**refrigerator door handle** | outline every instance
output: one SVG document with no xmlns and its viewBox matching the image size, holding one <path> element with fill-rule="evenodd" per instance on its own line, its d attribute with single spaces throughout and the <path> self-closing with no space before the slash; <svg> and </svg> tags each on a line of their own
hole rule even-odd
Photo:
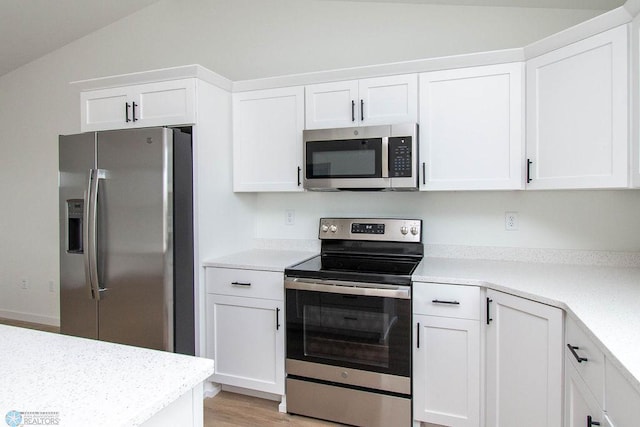
<svg viewBox="0 0 640 427">
<path fill-rule="evenodd" d="M 89 269 L 91 292 L 94 299 L 99 301 L 101 297 L 101 291 L 107 290 L 100 288 L 98 276 L 97 259 L 97 216 L 98 206 L 97 208 L 99 185 L 100 180 L 107 178 L 107 172 L 102 169 L 92 169 L 91 173 L 90 184 L 89 204 L 88 245 Z"/>
<path fill-rule="evenodd" d="M 89 233 L 90 233 L 89 220 L 92 217 L 90 200 L 93 193 L 93 182 L 94 170 L 90 169 L 87 189 L 85 195 L 83 215 L 83 228 L 82 232 L 83 234 L 82 239 L 84 243 L 84 248 L 83 252 L 85 275 L 85 282 L 88 286 L 89 295 L 91 299 L 94 299 L 94 295 L 91 270 L 91 257 L 90 253 L 91 249 Z"/>
</svg>

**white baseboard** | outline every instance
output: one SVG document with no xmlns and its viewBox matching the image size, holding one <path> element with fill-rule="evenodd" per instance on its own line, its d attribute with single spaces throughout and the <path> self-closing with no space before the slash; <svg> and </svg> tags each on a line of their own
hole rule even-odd
<svg viewBox="0 0 640 427">
<path fill-rule="evenodd" d="M 12 320 L 41 324 L 60 327 L 60 320 L 58 317 L 46 316 L 31 313 L 27 313 L 15 311 L 0 309 L 0 317 Z"/>
<path fill-rule="evenodd" d="M 263 399 L 281 402 L 283 397 L 282 395 L 258 391 L 244 388 L 235 386 L 227 385 L 221 385 L 223 391 L 228 391 L 234 393 L 246 395 Z"/>
</svg>

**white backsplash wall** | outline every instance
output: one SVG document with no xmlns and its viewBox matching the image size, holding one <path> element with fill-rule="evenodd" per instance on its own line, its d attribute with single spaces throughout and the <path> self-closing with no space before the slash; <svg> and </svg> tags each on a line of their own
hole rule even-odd
<svg viewBox="0 0 640 427">
<path fill-rule="evenodd" d="M 324 193 L 316 192 L 259 194 L 257 202 L 257 237 L 264 239 L 316 239 L 318 231 L 318 219 L 323 216 L 406 217 L 423 219 L 423 240 L 425 244 L 475 246 L 615 251 L 640 251 L 640 190 L 594 191 L 539 191 L 459 192 L 362 193 L 352 192 Z M 505 231 L 505 215 L 506 211 L 518 213 L 518 231 Z M 285 225 L 285 210 L 295 210 L 295 225 Z"/>
</svg>

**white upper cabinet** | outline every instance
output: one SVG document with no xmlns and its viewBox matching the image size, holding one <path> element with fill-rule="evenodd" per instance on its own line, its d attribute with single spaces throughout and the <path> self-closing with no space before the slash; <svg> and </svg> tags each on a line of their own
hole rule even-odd
<svg viewBox="0 0 640 427">
<path fill-rule="evenodd" d="M 234 191 L 302 191 L 302 133 L 304 126 L 304 87 L 283 88 L 242 92 L 233 94 L 233 137 Z"/>
<path fill-rule="evenodd" d="M 527 61 L 527 127 L 528 189 L 605 188 L 628 187 L 628 79 L 627 26 L 623 25 L 542 55 Z"/>
<path fill-rule="evenodd" d="M 420 74 L 420 150 L 421 190 L 477 190 L 522 189 L 524 184 L 523 169 L 524 137 L 524 113 L 523 102 L 524 84 L 522 63 L 504 64 L 429 72 Z"/>
<path fill-rule="evenodd" d="M 91 90 L 81 92 L 81 128 L 82 132 L 118 129 L 170 125 L 191 124 L 196 123 L 196 79 L 190 78 L 103 89 Z"/>
<path fill-rule="evenodd" d="M 417 123 L 417 74 L 412 74 L 327 83 L 305 86 L 306 104 L 305 102 L 306 129 L 314 129 L 387 124 L 402 123 Z"/>
</svg>

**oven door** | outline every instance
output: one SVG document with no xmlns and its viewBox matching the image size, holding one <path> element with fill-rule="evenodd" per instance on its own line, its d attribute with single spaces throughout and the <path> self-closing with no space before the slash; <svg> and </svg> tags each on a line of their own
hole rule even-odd
<svg viewBox="0 0 640 427">
<path fill-rule="evenodd" d="M 410 287 L 374 284 L 366 284 L 308 279 L 287 278 L 285 282 L 286 296 L 286 307 L 287 373 L 329 381 L 336 381 L 349 384 L 353 377 L 354 385 L 385 389 L 379 383 L 400 382 L 402 386 L 392 387 L 389 391 L 409 394 L 411 369 L 411 310 Z"/>
</svg>

